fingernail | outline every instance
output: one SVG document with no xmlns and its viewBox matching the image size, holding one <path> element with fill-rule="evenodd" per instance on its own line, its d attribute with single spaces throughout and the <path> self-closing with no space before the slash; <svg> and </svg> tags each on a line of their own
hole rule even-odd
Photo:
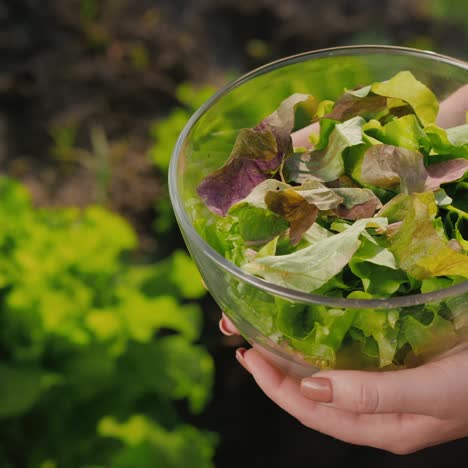
<svg viewBox="0 0 468 468">
<path fill-rule="evenodd" d="M 317 402 L 326 403 L 330 403 L 332 400 L 332 386 L 330 380 L 325 378 L 313 377 L 309 377 L 311 378 L 306 378 L 301 381 L 301 393 L 307 398 Z"/>
<path fill-rule="evenodd" d="M 236 354 L 235 354 L 238 361 L 248 372 L 250 372 L 244 357 L 246 350 L 245 348 L 239 348 L 236 350 Z"/>
<path fill-rule="evenodd" d="M 233 332 L 232 334 L 227 328 L 225 322 L 223 318 L 221 318 L 219 322 L 219 328 L 222 333 L 227 336 L 233 336 Z"/>
</svg>

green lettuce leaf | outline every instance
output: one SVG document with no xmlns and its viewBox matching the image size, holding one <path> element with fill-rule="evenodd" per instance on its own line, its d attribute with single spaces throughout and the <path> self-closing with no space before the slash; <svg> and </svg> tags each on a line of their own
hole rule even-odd
<svg viewBox="0 0 468 468">
<path fill-rule="evenodd" d="M 409 149 L 415 151 L 419 151 L 423 150 L 428 152 L 430 148 L 430 142 L 427 136 L 419 124 L 414 114 L 409 114 L 391 121 L 384 125 L 379 133 L 377 138 L 384 143 Z"/>
<path fill-rule="evenodd" d="M 277 299 L 278 314 L 277 319 L 278 331 L 285 335 L 293 348 L 307 354 L 307 358 L 321 367 L 333 367 L 336 359 L 336 352 L 340 347 L 354 319 L 355 313 L 352 309 L 348 310 L 328 308 L 324 306 L 314 305 L 306 307 L 301 304 L 295 304 L 282 299 Z"/>
<path fill-rule="evenodd" d="M 303 238 L 310 244 L 313 244 L 320 241 L 332 236 L 334 234 L 317 223 L 314 223 L 304 234 Z"/>
<path fill-rule="evenodd" d="M 352 258 L 349 263 L 350 269 L 355 275 L 361 279 L 364 290 L 375 297 L 389 297 L 398 291 L 403 283 L 409 282 L 406 274 L 398 269 L 394 255 L 384 246 L 382 241 L 378 242 L 375 238 L 364 238 L 360 247 Z"/>
<path fill-rule="evenodd" d="M 468 158 L 468 125 L 466 124 L 457 127 L 453 127 L 448 129 L 444 129 L 434 124 L 426 126 L 424 130 L 430 140 L 433 148 L 437 153 L 445 155 L 451 155 L 455 157 Z"/>
<path fill-rule="evenodd" d="M 450 238 L 456 240 L 467 253 L 468 251 L 468 213 L 448 205 L 447 209 L 448 211 L 444 219 L 444 226 Z"/>
<path fill-rule="evenodd" d="M 341 124 L 336 124 L 330 135 L 327 147 L 323 149 L 310 151 L 300 154 L 295 154 L 286 161 L 286 169 L 288 179 L 298 183 L 302 183 L 311 178 L 315 178 L 325 182 L 329 182 L 335 180 L 344 175 L 343 151 L 349 147 L 362 144 L 362 127 L 365 121 L 362 117 L 356 117 Z"/>
<path fill-rule="evenodd" d="M 374 83 L 371 88 L 372 92 L 378 95 L 387 97 L 400 99 L 409 103 L 424 126 L 434 123 L 437 116 L 439 107 L 437 99 L 433 92 L 421 82 L 417 80 L 411 72 L 407 71 L 402 71 L 386 81 L 378 83 Z"/>
<path fill-rule="evenodd" d="M 397 350 L 399 330 L 399 318 L 400 312 L 396 309 L 358 309 L 353 322 L 352 327 L 361 331 L 364 337 L 372 337 L 376 342 L 378 346 L 378 355 L 381 368 L 392 364 Z M 357 299 L 372 299 L 371 295 L 364 292 L 356 291 L 347 296 L 348 298 Z"/>
<path fill-rule="evenodd" d="M 436 307 L 426 308 L 422 311 L 425 322 L 427 322 L 427 316 L 430 319 L 428 323 L 424 323 L 418 319 L 418 314 L 406 315 L 401 319 L 401 330 L 405 339 L 410 345 L 414 353 L 419 356 L 429 357 L 451 347 L 457 342 L 458 338 L 455 332 L 454 325 L 452 322 L 440 316 Z"/>
<path fill-rule="evenodd" d="M 453 275 L 468 278 L 468 256 L 458 252 L 449 246 L 448 242 L 441 238 L 434 227 L 434 221 L 437 209 L 433 192 L 425 192 L 420 194 L 416 193 L 409 196 L 408 201 L 408 208 L 400 228 L 390 239 L 390 249 L 394 254 L 400 268 L 417 279 L 423 279 L 438 276 L 449 276 Z"/>
<path fill-rule="evenodd" d="M 260 276 L 266 280 L 279 285 L 307 292 L 316 290 L 341 271 L 350 260 L 361 244 L 359 237 L 368 227 L 373 227 L 385 229 L 387 225 L 387 220 L 383 218 L 360 219 L 343 232 L 324 239 L 298 251 L 287 255 L 266 257 L 257 259 L 243 266 L 243 269 L 249 273 Z"/>
<path fill-rule="evenodd" d="M 239 234 L 247 245 L 260 245 L 268 242 L 286 230 L 289 226 L 288 221 L 269 210 L 248 205 L 242 205 L 231 212 L 232 216 L 237 217 L 239 225 Z"/>
</svg>

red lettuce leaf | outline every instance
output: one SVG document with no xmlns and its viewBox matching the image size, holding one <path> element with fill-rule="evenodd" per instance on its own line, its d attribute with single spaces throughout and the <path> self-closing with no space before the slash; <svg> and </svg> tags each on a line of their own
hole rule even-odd
<svg viewBox="0 0 468 468">
<path fill-rule="evenodd" d="M 242 129 L 239 133 L 230 156 L 225 165 L 207 176 L 197 187 L 197 192 L 208 208 L 216 214 L 224 216 L 232 205 L 246 197 L 255 186 L 272 176 L 280 167 L 285 157 L 292 153 L 291 133 L 294 127 L 295 111 L 299 105 L 312 117 L 317 107 L 317 101 L 312 96 L 301 94 L 294 94 L 282 102 L 278 109 L 252 129 Z"/>
</svg>

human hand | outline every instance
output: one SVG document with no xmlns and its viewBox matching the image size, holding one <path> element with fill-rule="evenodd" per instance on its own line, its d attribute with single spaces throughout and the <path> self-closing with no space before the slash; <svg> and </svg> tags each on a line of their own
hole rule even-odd
<svg viewBox="0 0 468 468">
<path fill-rule="evenodd" d="M 272 366 L 254 349 L 247 350 L 240 348 L 236 353 L 237 359 L 252 375 L 259 386 L 270 399 L 306 426 L 350 443 L 375 447 L 399 454 L 408 454 L 433 445 L 468 436 L 468 350 L 434 361 L 413 369 L 383 372 L 324 370 L 304 379 L 300 382 Z M 238 332 L 226 316 L 219 322 L 222 333 L 233 334 Z"/>
</svg>

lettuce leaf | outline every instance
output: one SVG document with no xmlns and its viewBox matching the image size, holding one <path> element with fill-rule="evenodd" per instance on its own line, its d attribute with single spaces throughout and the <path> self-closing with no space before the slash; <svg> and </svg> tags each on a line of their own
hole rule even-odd
<svg viewBox="0 0 468 468">
<path fill-rule="evenodd" d="M 417 314 L 403 316 L 401 322 L 401 330 L 405 339 L 410 345 L 414 353 L 419 356 L 429 357 L 454 345 L 458 339 L 452 322 L 440 316 L 436 308 L 433 306 L 431 311 L 427 306 L 424 311 L 426 316 L 432 316 L 429 323 L 426 324 L 418 319 Z"/>
<path fill-rule="evenodd" d="M 343 232 L 324 239 L 291 254 L 279 256 L 273 256 L 257 259 L 241 267 L 247 272 L 259 276 L 272 283 L 298 290 L 309 292 L 316 290 L 341 271 L 348 263 L 361 244 L 359 237 L 369 227 L 373 227 L 385 229 L 387 225 L 387 220 L 383 218 L 370 218 L 358 220 L 351 226 Z"/>
<path fill-rule="evenodd" d="M 362 127 L 365 121 L 362 117 L 355 117 L 343 123 L 336 125 L 330 135 L 327 147 L 323 149 L 310 151 L 299 154 L 295 154 L 286 161 L 286 169 L 288 179 L 298 183 L 302 183 L 312 177 L 325 182 L 329 182 L 335 180 L 344 175 L 343 151 L 349 147 L 362 144 Z"/>
<path fill-rule="evenodd" d="M 429 190 L 436 190 L 443 184 L 455 181 L 463 177 L 468 170 L 468 160 L 459 158 L 440 162 L 424 167 L 424 157 L 420 152 L 391 145 L 383 144 L 371 146 L 364 154 L 361 162 L 359 179 L 362 183 L 393 190 L 398 190 L 404 193 L 423 192 Z"/>
<path fill-rule="evenodd" d="M 376 137 L 384 143 L 417 151 L 424 150 L 428 152 L 430 148 L 430 142 L 428 137 L 420 126 L 414 114 L 409 114 L 386 123 Z"/>
<path fill-rule="evenodd" d="M 335 215 L 341 218 L 353 220 L 372 217 L 378 208 L 383 207 L 380 201 L 371 190 L 362 188 L 350 188 L 337 188 L 332 190 L 343 199 L 342 204 L 335 208 L 334 211 Z"/>
<path fill-rule="evenodd" d="M 399 185 L 399 190 L 404 193 L 423 192 L 425 188 L 425 183 L 428 176 L 424 164 L 424 158 L 422 154 L 416 151 L 391 145 L 383 144 L 379 145 L 371 146 L 365 153 L 362 159 L 360 181 L 365 184 L 368 184 L 383 188 L 397 190 Z"/>
<path fill-rule="evenodd" d="M 372 337 L 376 342 L 378 346 L 380 367 L 384 367 L 393 363 L 398 344 L 399 324 L 398 320 L 400 313 L 398 309 L 358 309 L 355 317 L 352 326 L 360 330 L 365 337 Z M 368 293 L 356 291 L 347 296 L 348 298 L 357 299 L 370 299 L 373 297 Z"/>
<path fill-rule="evenodd" d="M 390 249 L 397 260 L 399 267 L 418 280 L 438 276 L 449 276 L 453 275 L 468 278 L 468 256 L 458 252 L 449 246 L 448 242 L 440 237 L 434 226 L 434 221 L 437 209 L 433 192 L 413 193 L 408 198 L 408 204 L 407 211 L 400 228 L 390 239 Z"/>
<path fill-rule="evenodd" d="M 342 121 L 346 121 L 354 117 L 359 116 L 370 119 L 387 108 L 387 100 L 384 96 L 366 94 L 361 96 L 355 94 L 357 93 L 347 92 L 340 98 L 336 102 L 331 112 L 325 115 L 326 118 Z"/>
<path fill-rule="evenodd" d="M 270 210 L 247 205 L 243 205 L 234 211 L 232 215 L 238 218 L 239 228 L 239 233 L 247 245 L 261 245 L 270 241 L 288 229 L 289 225 L 287 221 L 283 217 L 279 216 Z"/>
<path fill-rule="evenodd" d="M 241 234 L 248 243 L 257 242 L 266 242 L 281 233 L 282 225 L 264 211 L 267 209 L 289 222 L 291 244 L 296 247 L 303 235 L 314 223 L 320 211 L 331 211 L 337 216 L 347 219 L 355 219 L 368 218 L 374 215 L 376 209 L 381 207 L 380 201 L 371 190 L 353 187 L 329 188 L 319 182 L 309 180 L 300 186 L 293 187 L 282 182 L 273 179 L 269 179 L 256 186 L 248 196 L 234 205 L 229 210 L 230 214 L 239 218 Z M 246 205 L 256 209 L 246 210 Z M 272 230 L 268 234 L 268 229 Z"/>
<path fill-rule="evenodd" d="M 408 277 L 404 272 L 398 269 L 394 255 L 384 246 L 372 238 L 364 238 L 361 245 L 349 263 L 350 269 L 355 275 L 361 279 L 364 291 L 373 295 L 373 297 L 388 297 L 397 292 L 404 283 L 408 282 Z"/>
<path fill-rule="evenodd" d="M 290 241 L 293 246 L 297 245 L 300 241 L 303 235 L 312 225 L 316 219 L 319 211 L 316 205 L 310 203 L 298 192 L 292 189 L 288 189 L 280 191 L 268 191 L 265 197 L 265 202 L 270 210 L 283 218 L 289 223 L 290 229 Z M 252 224 L 260 224 L 261 220 L 252 219 Z"/>
<path fill-rule="evenodd" d="M 458 180 L 462 178 L 468 170 L 468 159 L 463 159 L 459 158 L 457 159 L 453 159 L 429 165 L 426 169 L 427 173 L 427 179 L 425 185 L 425 190 L 432 190 L 437 189 L 440 185 Z"/>
<path fill-rule="evenodd" d="M 443 129 L 435 124 L 432 124 L 425 127 L 424 131 L 430 140 L 433 148 L 437 153 L 445 155 L 451 155 L 455 157 L 468 158 L 468 125 L 466 124 L 460 126 L 447 129 Z"/>
<path fill-rule="evenodd" d="M 285 335 L 293 348 L 307 354 L 309 361 L 311 357 L 321 367 L 333 367 L 336 359 L 336 352 L 340 347 L 354 319 L 355 314 L 354 310 L 333 309 L 318 305 L 305 306 L 300 304 L 295 304 L 277 298 L 278 315 L 277 320 L 278 331 Z"/>
<path fill-rule="evenodd" d="M 444 225 L 447 232 L 450 238 L 456 240 L 467 253 L 468 251 L 468 213 L 448 205 L 447 209 L 448 211 L 445 217 L 444 221 Z"/>
<path fill-rule="evenodd" d="M 424 126 L 434 123 L 438 113 L 439 105 L 436 97 L 432 91 L 422 83 L 416 79 L 412 73 L 408 71 L 403 71 L 386 81 L 378 83 L 374 83 L 371 88 L 372 92 L 382 96 L 401 99 L 411 105 L 420 120 Z"/>
<path fill-rule="evenodd" d="M 278 170 L 286 156 L 292 153 L 292 144 L 290 134 L 294 126 L 295 112 L 299 105 L 310 114 L 314 115 L 317 105 L 315 98 L 302 94 L 294 94 L 282 102 L 276 111 L 261 122 L 253 129 L 241 129 L 238 135 L 229 159 L 224 166 L 205 177 L 197 188 L 198 194 L 205 204 L 213 213 L 224 216 L 232 205 L 246 196 L 261 182 L 271 177 L 274 172 Z"/>
</svg>

